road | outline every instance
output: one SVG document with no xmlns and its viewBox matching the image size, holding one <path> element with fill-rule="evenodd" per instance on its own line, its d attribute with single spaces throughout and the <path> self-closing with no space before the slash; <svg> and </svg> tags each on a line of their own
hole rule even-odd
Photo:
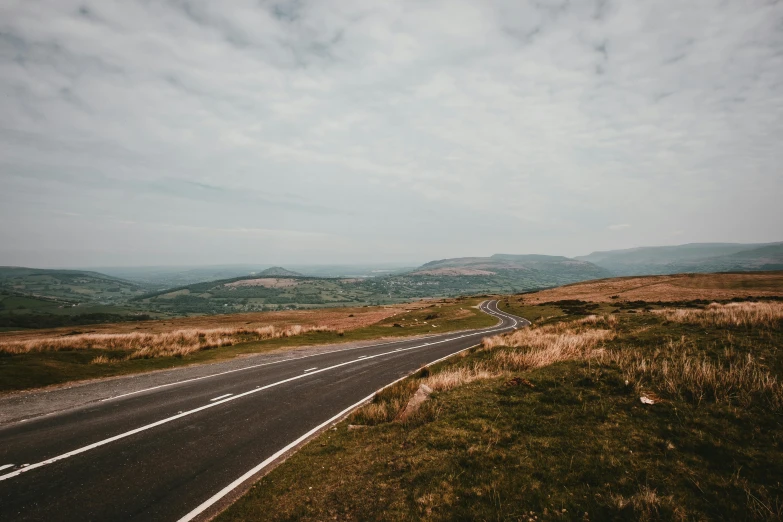
<svg viewBox="0 0 783 522">
<path fill-rule="evenodd" d="M 480 309 L 500 319 L 495 327 L 333 351 L 156 387 L 98 401 L 87 406 L 0 427 L 0 520 L 16 521 L 97 520 L 126 521 L 171 521 L 203 518 L 243 490 L 257 476 L 310 437 L 335 422 L 377 390 L 433 362 L 478 344 L 483 337 L 525 326 L 529 322 L 498 310 L 496 301 L 484 301 Z"/>
</svg>

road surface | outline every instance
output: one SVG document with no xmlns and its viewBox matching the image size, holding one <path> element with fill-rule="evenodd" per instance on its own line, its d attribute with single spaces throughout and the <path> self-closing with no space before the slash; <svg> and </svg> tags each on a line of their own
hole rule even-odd
<svg viewBox="0 0 783 522">
<path fill-rule="evenodd" d="M 204 518 L 235 496 L 257 476 L 310 437 L 335 422 L 377 390 L 433 362 L 478 344 L 483 337 L 525 326 L 528 322 L 500 311 L 496 301 L 484 301 L 480 309 L 500 319 L 496 327 L 384 343 L 275 362 L 154 387 L 104 399 L 82 407 L 0 427 L 0 520 L 17 521 L 101 520 L 122 521 L 172 521 Z"/>
</svg>

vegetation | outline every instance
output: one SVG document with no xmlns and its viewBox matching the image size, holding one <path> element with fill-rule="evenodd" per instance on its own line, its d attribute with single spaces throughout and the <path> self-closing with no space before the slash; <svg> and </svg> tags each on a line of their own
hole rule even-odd
<svg viewBox="0 0 783 522">
<path fill-rule="evenodd" d="M 578 256 L 579 260 L 591 262 L 618 276 L 655 274 L 700 273 L 726 272 L 730 271 L 777 270 L 783 269 L 783 242 L 767 244 L 744 244 L 700 243 L 675 246 L 647 247 L 593 253 L 586 256 Z"/>
<path fill-rule="evenodd" d="M 476 306 L 483 298 L 461 298 L 386 307 L 370 307 L 242 314 L 94 326 L 88 331 L 65 329 L 42 331 L 9 332 L 0 334 L 0 391 L 19 390 L 84 379 L 141 372 L 190 364 L 212 362 L 243 355 L 299 346 L 349 342 L 437 333 L 455 330 L 487 327 L 496 323 L 496 319 L 478 310 Z"/>
<path fill-rule="evenodd" d="M 266 518 L 280 520 L 709 520 L 780 520 L 783 516 L 783 389 L 780 379 L 783 374 L 783 304 L 774 301 L 713 304 L 695 302 L 660 304 L 645 302 L 619 309 L 614 302 L 562 300 L 558 303 L 537 303 L 536 293 L 505 298 L 503 309 L 542 312 L 532 328 L 486 339 L 481 348 L 424 370 L 388 389 L 260 480 L 248 493 L 219 517 L 221 521 Z M 416 413 L 403 418 L 400 413 L 422 383 L 435 391 Z"/>
</svg>

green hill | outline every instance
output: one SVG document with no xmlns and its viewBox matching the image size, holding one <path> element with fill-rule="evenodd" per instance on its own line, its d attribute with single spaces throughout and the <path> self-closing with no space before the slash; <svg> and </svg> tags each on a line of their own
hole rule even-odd
<svg viewBox="0 0 783 522">
<path fill-rule="evenodd" d="M 697 243 L 675 246 L 649 247 L 599 252 L 595 252 L 586 256 L 579 256 L 575 259 L 591 262 L 618 276 L 637 275 L 670 274 L 688 272 L 704 273 L 726 271 L 776 270 L 783 267 L 783 243 L 759 244 L 713 243 Z"/>
</svg>

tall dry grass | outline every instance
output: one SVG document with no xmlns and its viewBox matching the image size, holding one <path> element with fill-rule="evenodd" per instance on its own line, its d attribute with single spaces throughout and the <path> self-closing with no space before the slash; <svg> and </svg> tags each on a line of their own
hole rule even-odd
<svg viewBox="0 0 783 522">
<path fill-rule="evenodd" d="M 703 402 L 727 403 L 736 404 L 746 408 L 756 405 L 777 411 L 783 410 L 783 385 L 749 354 L 740 357 L 728 349 L 724 356 L 713 362 L 702 355 L 691 353 L 688 341 L 684 338 L 676 341 L 670 341 L 649 357 L 634 350 L 613 351 L 606 354 L 609 360 L 618 364 L 628 382 L 636 387 L 640 392 L 651 386 L 663 394 L 691 402 L 697 405 Z"/>
<path fill-rule="evenodd" d="M 17 354 L 53 351 L 63 351 L 93 349 L 130 352 L 125 359 L 152 358 L 156 357 L 175 356 L 181 357 L 201 350 L 231 345 L 241 342 L 255 341 L 295 336 L 310 332 L 334 331 L 332 327 L 291 325 L 283 327 L 271 325 L 253 329 L 235 328 L 200 329 L 184 329 L 167 332 L 156 333 L 81 334 L 69 336 L 39 338 L 23 341 L 0 341 L 0 353 Z M 93 361 L 97 363 L 107 362 L 99 356 Z"/>
<path fill-rule="evenodd" d="M 435 391 L 444 391 L 452 389 L 474 381 L 494 378 L 502 375 L 506 372 L 498 368 L 495 368 L 490 365 L 477 363 L 469 367 L 459 367 L 447 369 L 429 377 L 424 382 Z"/>
<path fill-rule="evenodd" d="M 652 311 L 669 321 L 687 324 L 694 324 L 706 327 L 764 327 L 773 328 L 783 326 L 783 302 L 740 302 L 726 304 L 712 303 L 704 309 L 686 309 L 668 308 Z"/>
<path fill-rule="evenodd" d="M 482 344 L 485 349 L 500 347 L 507 348 L 496 351 L 492 359 L 498 370 L 507 371 L 520 371 L 541 367 L 568 360 L 584 360 L 602 355 L 604 351 L 601 344 L 616 337 L 616 332 L 612 329 L 617 323 L 616 316 L 589 316 L 578 321 L 564 322 L 518 330 L 510 334 L 505 334 L 484 339 Z M 599 328 L 604 325 L 609 328 Z"/>
</svg>

